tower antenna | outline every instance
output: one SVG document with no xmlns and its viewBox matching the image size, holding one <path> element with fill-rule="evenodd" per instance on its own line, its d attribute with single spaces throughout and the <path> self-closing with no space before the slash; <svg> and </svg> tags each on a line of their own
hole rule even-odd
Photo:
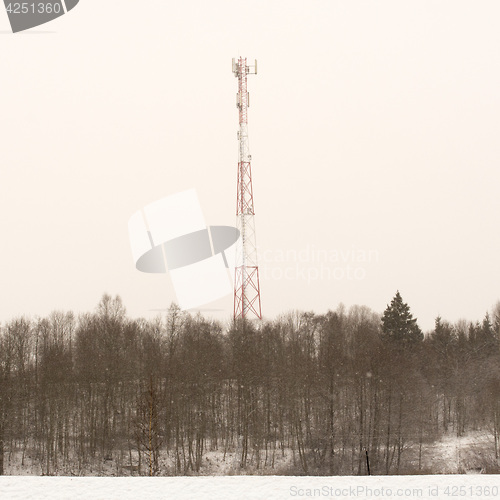
<svg viewBox="0 0 500 500">
<path fill-rule="evenodd" d="M 251 155 L 249 154 L 248 125 L 249 94 L 247 90 L 247 74 L 257 74 L 257 60 L 253 66 L 247 65 L 247 59 L 240 57 L 232 60 L 232 69 L 234 74 L 238 79 L 238 90 L 236 104 L 239 111 L 239 130 L 238 134 L 239 148 L 239 154 L 237 184 L 237 206 L 236 210 L 237 224 L 241 237 L 241 244 L 238 248 L 236 257 L 234 291 L 234 319 L 243 318 L 253 315 L 260 319 L 262 318 L 258 267 L 254 217 L 254 207 L 251 168 Z"/>
</svg>

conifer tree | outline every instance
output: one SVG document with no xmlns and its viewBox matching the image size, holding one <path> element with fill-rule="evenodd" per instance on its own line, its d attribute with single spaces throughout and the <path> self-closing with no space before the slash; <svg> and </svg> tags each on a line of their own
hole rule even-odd
<svg viewBox="0 0 500 500">
<path fill-rule="evenodd" d="M 404 303 L 398 290 L 391 302 L 387 307 L 382 318 L 382 325 L 383 339 L 397 346 L 406 347 L 410 347 L 423 340 L 424 336 L 417 323 L 417 319 L 412 316 L 408 304 Z"/>
</svg>

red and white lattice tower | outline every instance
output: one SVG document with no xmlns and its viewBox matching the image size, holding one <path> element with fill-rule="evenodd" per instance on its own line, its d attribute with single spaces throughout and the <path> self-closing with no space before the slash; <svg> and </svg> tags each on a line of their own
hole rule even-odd
<svg viewBox="0 0 500 500">
<path fill-rule="evenodd" d="M 250 315 L 254 315 L 261 320 L 261 305 L 254 217 L 254 208 L 251 169 L 251 156 L 249 152 L 248 129 L 248 117 L 249 95 L 247 89 L 247 74 L 257 74 L 257 60 L 253 66 L 248 66 L 246 58 L 240 57 L 237 61 L 233 59 L 233 73 L 238 79 L 237 107 L 239 111 L 239 130 L 238 134 L 239 146 L 239 153 L 237 187 L 237 225 L 241 235 L 241 244 L 237 247 L 235 272 L 234 293 L 234 318 L 246 318 Z"/>
</svg>

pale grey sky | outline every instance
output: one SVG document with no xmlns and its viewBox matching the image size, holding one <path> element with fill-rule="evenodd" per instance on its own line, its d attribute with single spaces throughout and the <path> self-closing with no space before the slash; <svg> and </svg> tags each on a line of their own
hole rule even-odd
<svg viewBox="0 0 500 500">
<path fill-rule="evenodd" d="M 260 252 L 262 307 L 266 318 L 294 308 L 323 312 L 340 304 L 364 304 L 381 313 L 398 288 L 424 330 L 430 329 L 437 314 L 449 320 L 478 319 L 500 298 L 500 233 L 499 228 L 500 134 L 500 3 L 496 1 L 238 1 L 164 1 L 82 0 L 72 12 L 29 33 L 10 35 L 6 12 L 0 14 L 2 54 L 2 164 L 0 171 L 2 258 L 0 262 L 0 321 L 22 314 L 45 315 L 54 309 L 92 311 L 104 292 L 121 295 L 130 315 L 149 317 L 175 300 L 172 284 L 167 276 L 142 274 L 134 268 L 127 232 L 128 217 L 150 202 L 186 189 L 196 188 L 208 224 L 235 224 L 237 141 L 236 81 L 231 72 L 231 58 L 239 55 L 258 60 L 259 75 L 250 77 L 249 135 L 253 164 L 257 235 Z M 232 308 L 231 296 L 207 307 L 221 309 L 218 316 L 229 319 Z"/>
</svg>

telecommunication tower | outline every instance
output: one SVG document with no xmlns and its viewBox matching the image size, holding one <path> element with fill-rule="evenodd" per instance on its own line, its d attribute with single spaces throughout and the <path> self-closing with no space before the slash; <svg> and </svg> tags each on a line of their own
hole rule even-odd
<svg viewBox="0 0 500 500">
<path fill-rule="evenodd" d="M 238 134 L 239 148 L 239 154 L 237 184 L 237 225 L 241 235 L 241 244 L 238 248 L 236 258 L 234 290 L 234 318 L 244 318 L 254 314 L 258 319 L 262 318 L 256 242 L 254 219 L 254 207 L 251 168 L 251 155 L 249 154 L 248 125 L 249 94 L 247 90 L 247 74 L 257 74 L 257 60 L 253 66 L 247 65 L 247 59 L 241 57 L 237 60 L 233 59 L 232 64 L 233 73 L 238 79 L 238 90 L 236 104 L 239 111 L 239 130 Z"/>
</svg>

